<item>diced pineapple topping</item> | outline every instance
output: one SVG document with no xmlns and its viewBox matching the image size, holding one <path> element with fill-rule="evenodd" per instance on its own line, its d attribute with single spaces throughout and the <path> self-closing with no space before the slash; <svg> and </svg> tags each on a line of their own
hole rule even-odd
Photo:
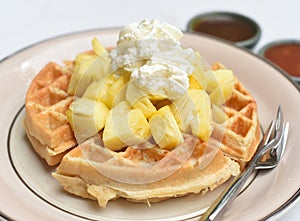
<svg viewBox="0 0 300 221">
<path fill-rule="evenodd" d="M 169 150 L 172 149 L 178 144 L 183 141 L 182 133 L 181 132 L 171 111 L 169 106 L 168 105 L 163 107 L 157 111 L 151 116 L 149 120 L 150 128 L 153 138 L 160 148 Z"/>
<path fill-rule="evenodd" d="M 76 57 L 74 69 L 68 89 L 68 93 L 82 98 L 73 102 L 67 112 L 67 117 L 74 131 L 76 138 L 79 143 L 103 130 L 103 138 L 104 146 L 114 151 L 118 151 L 127 146 L 143 143 L 150 139 L 151 135 L 156 143 L 160 148 L 170 150 L 183 141 L 183 133 L 190 133 L 204 141 L 208 141 L 212 131 L 211 120 L 221 124 L 226 121 L 227 117 L 221 106 L 231 97 L 235 81 L 235 77 L 232 71 L 224 68 L 215 70 L 206 70 L 207 65 L 198 52 L 179 47 L 175 50 L 182 62 L 177 64 L 175 58 L 169 62 L 149 57 L 156 50 L 131 48 L 132 56 L 142 57 L 129 64 L 122 63 L 128 60 L 129 52 L 122 47 L 109 54 L 95 37 L 92 41 L 93 52 L 80 54 Z M 118 52 L 122 56 L 120 60 L 117 56 Z M 122 62 L 115 68 L 113 64 Z M 163 48 L 159 48 L 158 52 L 163 52 Z M 133 54 L 137 51 L 141 54 Z M 177 39 L 174 43 L 178 44 Z M 127 37 L 122 40 L 126 41 Z"/>
<path fill-rule="evenodd" d="M 126 146 L 128 146 L 123 142 L 121 141 L 117 134 L 115 127 L 117 127 L 117 125 L 115 125 L 115 123 L 113 115 L 112 110 L 110 110 L 107 117 L 103 133 L 103 138 L 104 146 L 114 151 L 117 151 L 121 149 Z"/>
<path fill-rule="evenodd" d="M 189 89 L 203 89 L 203 88 L 195 78 L 193 75 L 190 75 L 189 78 Z"/>
<path fill-rule="evenodd" d="M 98 133 L 98 131 L 102 130 L 104 127 L 108 112 L 109 111 L 105 104 L 92 100 L 85 98 L 80 98 L 72 103 L 66 113 L 67 118 L 73 130 L 78 143 L 80 143 L 90 137 Z"/>
<path fill-rule="evenodd" d="M 193 118 L 190 123 L 191 129 L 194 136 L 196 136 L 205 141 L 208 141 L 209 138 L 211 133 L 212 128 L 211 127 L 212 114 L 211 109 L 211 105 L 209 97 L 205 90 L 189 89 L 188 93 L 192 100 L 194 105 L 194 109 L 192 110 L 192 114 Z"/>
<path fill-rule="evenodd" d="M 103 140 L 105 147 L 115 151 L 122 149 L 124 147 L 131 145 L 142 143 L 148 140 L 151 136 L 150 127 L 148 122 L 141 110 L 137 109 L 131 109 L 130 103 L 126 101 L 122 101 L 109 111 L 109 113 L 105 125 L 103 135 Z"/>
<path fill-rule="evenodd" d="M 112 74 L 103 79 L 101 79 L 95 82 L 92 82 L 88 87 L 83 95 L 83 97 L 103 102 L 108 108 L 111 108 L 116 104 L 125 99 L 126 88 L 128 80 L 128 77 L 124 76 L 119 76 Z"/>
<path fill-rule="evenodd" d="M 222 109 L 222 108 L 213 104 L 212 105 L 212 115 L 213 121 L 215 121 L 217 123 L 224 123 L 228 118 L 226 114 Z"/>
<path fill-rule="evenodd" d="M 107 52 L 106 48 L 102 45 L 96 37 L 92 39 L 92 46 L 94 51 L 96 55 L 100 56 L 105 53 L 107 53 Z"/>
<path fill-rule="evenodd" d="M 193 103 L 188 93 L 185 93 L 182 97 L 178 99 L 173 101 L 170 105 L 171 112 L 172 112 L 178 125 L 180 129 L 183 133 L 189 133 L 191 132 L 190 123 L 192 119 L 192 110 L 195 108 Z"/>
<path fill-rule="evenodd" d="M 131 130 L 132 134 L 132 137 L 127 134 L 125 134 L 122 138 L 122 140 L 126 142 L 128 145 L 132 145 L 136 144 L 143 143 L 150 139 L 151 135 L 150 126 L 146 118 L 143 113 L 140 109 L 131 109 L 128 114 L 128 125 Z"/>
<path fill-rule="evenodd" d="M 194 52 L 195 58 L 195 63 L 193 64 L 194 70 L 194 71 L 189 77 L 189 81 L 190 85 L 189 89 L 206 89 L 207 85 L 207 82 L 204 73 L 203 67 L 207 65 L 202 64 L 203 62 L 203 60 L 198 52 Z"/>
<path fill-rule="evenodd" d="M 210 99 L 213 104 L 217 105 L 221 105 L 225 103 L 231 96 L 232 95 L 233 87 L 234 82 L 232 83 L 221 84 L 216 88 L 214 89 L 210 95 Z"/>
<path fill-rule="evenodd" d="M 102 96 L 102 99 L 107 102 L 108 107 L 112 108 L 113 107 L 120 102 L 124 100 L 125 100 L 126 93 L 127 83 L 129 79 L 127 76 L 121 75 L 123 76 L 119 76 L 116 80 L 111 86 L 108 90 L 106 95 Z"/>
<path fill-rule="evenodd" d="M 205 76 L 205 80 L 206 78 L 207 84 L 206 90 L 209 94 L 210 93 L 219 85 L 219 81 L 217 79 L 217 75 L 216 77 L 215 71 L 209 70 L 207 70 L 204 74 Z"/>
<path fill-rule="evenodd" d="M 234 86 L 235 81 L 235 77 L 232 71 L 227 69 L 218 69 L 220 70 L 206 72 L 205 74 L 207 81 L 207 89 L 206 89 L 210 94 L 210 98 L 212 103 L 217 105 L 221 105 L 223 104 L 231 97 Z"/>
<path fill-rule="evenodd" d="M 180 128 L 182 132 L 187 133 L 191 133 L 204 141 L 208 140 L 211 133 L 211 121 L 212 117 L 211 110 L 211 105 L 209 97 L 205 90 L 195 89 L 189 89 L 187 93 L 179 99 L 175 101 L 170 105 L 172 113 L 174 114 L 176 121 Z"/>
<path fill-rule="evenodd" d="M 101 44 L 94 38 L 93 43 L 95 54 L 90 54 L 86 53 L 84 54 L 80 54 L 76 57 L 74 71 L 71 78 L 68 88 L 68 94 L 77 96 L 81 97 L 84 92 L 89 85 L 93 82 L 98 80 L 104 76 L 108 74 L 110 65 L 110 59 L 107 52 Z"/>
<path fill-rule="evenodd" d="M 148 97 L 143 97 L 137 100 L 137 101 L 133 103 L 133 108 L 141 110 L 146 118 L 148 119 L 155 111 L 156 113 L 156 109 L 154 105 L 153 105 Z"/>
</svg>

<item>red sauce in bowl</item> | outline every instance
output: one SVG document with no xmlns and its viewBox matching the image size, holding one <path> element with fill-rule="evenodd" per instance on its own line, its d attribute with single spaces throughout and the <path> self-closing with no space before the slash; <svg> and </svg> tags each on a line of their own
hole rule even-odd
<svg viewBox="0 0 300 221">
<path fill-rule="evenodd" d="M 264 54 L 265 57 L 272 62 L 277 65 L 291 75 L 295 77 L 300 77 L 300 42 L 299 44 L 295 43 L 283 43 L 281 44 L 272 46 L 265 51 Z"/>
</svg>

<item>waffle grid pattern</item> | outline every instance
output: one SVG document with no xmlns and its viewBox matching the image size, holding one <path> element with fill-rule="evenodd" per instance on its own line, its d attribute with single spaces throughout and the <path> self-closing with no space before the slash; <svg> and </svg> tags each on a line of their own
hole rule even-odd
<svg viewBox="0 0 300 221">
<path fill-rule="evenodd" d="M 30 141 L 34 140 L 33 145 L 36 151 L 46 160 L 49 165 L 54 165 L 59 163 L 63 155 L 63 153 L 76 145 L 76 141 L 72 130 L 66 118 L 66 111 L 74 99 L 66 93 L 71 75 L 71 71 L 52 62 L 45 66 L 41 72 L 36 76 L 27 93 L 26 102 L 26 112 L 25 123 L 28 137 Z"/>
</svg>

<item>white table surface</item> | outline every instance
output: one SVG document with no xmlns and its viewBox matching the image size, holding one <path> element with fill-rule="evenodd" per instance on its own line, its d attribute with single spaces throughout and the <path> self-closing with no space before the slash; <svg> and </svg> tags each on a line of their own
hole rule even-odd
<svg viewBox="0 0 300 221">
<path fill-rule="evenodd" d="M 174 25 L 184 30 L 189 19 L 193 16 L 200 13 L 211 11 L 228 11 L 237 12 L 251 17 L 258 22 L 262 29 L 262 35 L 259 42 L 253 50 L 255 53 L 264 45 L 270 41 L 282 39 L 300 39 L 300 15 L 299 11 L 300 7 L 300 1 L 296 0 L 263 0 L 259 1 L 247 0 L 228 0 L 224 1 L 216 0 L 205 1 L 179 0 L 151 0 L 147 1 L 131 0 L 120 1 L 112 0 L 89 0 L 85 1 L 71 0 L 8 0 L 10 1 L 1 0 L 0 13 L 0 60 L 22 48 L 35 43 L 55 36 L 78 31 L 97 28 L 118 27 L 147 18 L 156 18 Z M 296 221 L 300 220 L 300 202 L 295 205 L 279 218 L 280 221 Z"/>
</svg>

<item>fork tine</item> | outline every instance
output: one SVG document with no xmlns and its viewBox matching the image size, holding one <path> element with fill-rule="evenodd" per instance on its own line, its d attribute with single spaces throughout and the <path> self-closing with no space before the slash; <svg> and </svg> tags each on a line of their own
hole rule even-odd
<svg viewBox="0 0 300 221">
<path fill-rule="evenodd" d="M 272 141 L 273 140 L 277 140 L 275 141 L 281 140 L 284 130 L 284 125 L 282 109 L 280 105 L 279 104 L 277 111 L 275 122 L 275 127 L 273 137 Z"/>
<path fill-rule="evenodd" d="M 283 138 L 281 145 L 281 148 L 278 148 L 278 154 L 279 158 L 281 158 L 285 150 L 288 136 L 289 130 L 289 122 L 286 122 L 284 127 Z"/>
<path fill-rule="evenodd" d="M 280 136 L 279 131 L 280 131 L 283 124 L 283 118 L 282 109 L 280 105 L 279 105 L 277 109 L 277 111 L 276 116 L 274 120 L 272 120 L 270 124 L 265 132 L 265 133 L 259 145 L 258 150 L 264 146 L 272 140 L 280 138 Z"/>
<path fill-rule="evenodd" d="M 267 144 L 272 138 L 273 140 L 273 136 L 271 139 L 271 137 L 274 133 L 275 122 L 273 119 L 270 124 L 266 130 L 264 135 L 263 137 L 260 145 L 263 146 Z"/>
<path fill-rule="evenodd" d="M 277 132 L 281 130 L 282 128 L 283 130 L 283 115 L 281 106 L 279 105 L 277 110 L 276 123 L 275 131 Z M 276 137 L 276 134 L 275 135 Z"/>
<path fill-rule="evenodd" d="M 277 111 L 275 123 L 275 127 L 273 139 L 274 142 L 278 143 L 278 145 L 276 145 L 272 148 L 270 150 L 270 154 L 272 155 L 277 154 L 280 150 L 277 149 L 281 149 L 279 143 L 279 142 L 281 143 L 283 138 L 284 128 L 283 115 L 281 106 L 279 104 Z M 278 146 L 279 144 L 279 148 Z"/>
</svg>

